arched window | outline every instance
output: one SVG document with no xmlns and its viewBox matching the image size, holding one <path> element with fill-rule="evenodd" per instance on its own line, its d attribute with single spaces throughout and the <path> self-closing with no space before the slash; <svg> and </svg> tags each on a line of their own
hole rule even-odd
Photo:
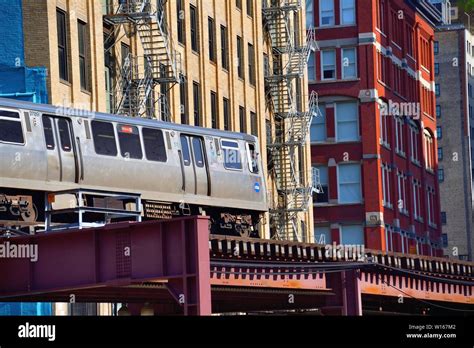
<svg viewBox="0 0 474 348">
<path fill-rule="evenodd" d="M 426 169 L 433 171 L 434 169 L 435 158 L 434 155 L 434 142 L 433 137 L 429 131 L 429 130 L 425 129 L 423 133 L 424 135 L 424 151 L 425 165 Z"/>
</svg>

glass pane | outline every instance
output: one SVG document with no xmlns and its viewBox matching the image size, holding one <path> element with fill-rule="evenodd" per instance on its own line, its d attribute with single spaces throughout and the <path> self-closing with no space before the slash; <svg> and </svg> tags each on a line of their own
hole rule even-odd
<svg viewBox="0 0 474 348">
<path fill-rule="evenodd" d="M 365 244 L 364 241 L 364 234 L 363 227 L 359 225 L 353 225 L 349 226 L 342 226 L 341 231 L 341 244 L 363 245 Z"/>
<path fill-rule="evenodd" d="M 109 123 L 97 121 L 92 121 L 91 123 L 93 135 L 95 151 L 98 154 L 110 156 L 117 156 L 117 149 L 114 132 L 113 125 Z"/>
<path fill-rule="evenodd" d="M 161 130 L 157 130 L 153 129 L 143 128 L 142 130 L 142 134 L 145 148 L 146 156 L 148 160 L 152 161 L 167 162 L 167 156 L 166 151 L 163 134 Z"/>
<path fill-rule="evenodd" d="M 119 125 L 117 126 L 119 142 L 121 151 L 121 155 L 126 158 L 138 159 L 142 159 L 143 156 L 141 146 L 138 128 L 136 127 L 125 125 Z"/>
<path fill-rule="evenodd" d="M 42 117 L 46 147 L 50 150 L 54 150 L 55 148 L 55 144 L 51 120 L 49 117 L 45 116 Z"/>
<path fill-rule="evenodd" d="M 188 138 L 185 136 L 181 135 L 180 139 L 181 141 L 181 145 L 183 160 L 185 166 L 190 166 L 191 162 L 189 146 L 188 142 Z"/>
<path fill-rule="evenodd" d="M 58 125 L 60 141 L 62 150 L 66 152 L 70 152 L 71 150 L 71 136 L 68 122 L 65 120 L 58 120 Z"/>
<path fill-rule="evenodd" d="M 315 243 L 320 244 L 330 244 L 332 243 L 332 239 L 329 227 L 321 227 L 315 226 L 314 230 L 315 232 Z"/>
<path fill-rule="evenodd" d="M 12 121 L 0 119 L 0 141 L 22 144 L 24 143 L 24 139 L 22 129 L 21 122 L 17 121 Z"/>
<path fill-rule="evenodd" d="M 204 167 L 204 161 L 202 147 L 202 143 L 200 139 L 198 138 L 193 138 L 192 140 L 194 156 L 196 164 L 196 166 L 201 168 Z"/>
</svg>

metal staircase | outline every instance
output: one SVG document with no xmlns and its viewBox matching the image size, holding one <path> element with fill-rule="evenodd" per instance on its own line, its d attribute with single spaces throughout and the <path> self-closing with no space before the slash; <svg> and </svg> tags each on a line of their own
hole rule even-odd
<svg viewBox="0 0 474 348">
<path fill-rule="evenodd" d="M 132 116 L 148 117 L 169 120 L 169 108 L 161 107 L 168 104 L 165 94 L 157 92 L 157 85 L 164 85 L 168 91 L 175 83 L 180 83 L 181 66 L 181 55 L 175 50 L 173 41 L 169 35 L 165 18 L 165 10 L 166 0 L 158 0 L 153 2 L 149 0 L 119 0 L 112 6 L 114 12 L 105 16 L 107 20 L 117 26 L 124 25 L 130 26 L 138 37 L 143 47 L 143 56 L 136 56 L 130 55 L 124 59 L 124 63 L 120 70 L 120 75 L 114 88 L 116 99 L 115 112 Z"/>
<path fill-rule="evenodd" d="M 314 176 L 311 170 L 300 169 L 299 161 L 303 160 L 298 157 L 304 152 L 307 145 L 310 126 L 314 114 L 318 115 L 318 97 L 315 91 L 311 93 L 306 110 L 300 110 L 294 86 L 303 76 L 310 53 L 317 48 L 314 29 L 308 30 L 304 45 L 295 45 L 295 39 L 290 27 L 290 15 L 301 10 L 301 0 L 268 0 L 263 2 L 263 16 L 265 20 L 265 26 L 271 43 L 273 56 L 273 69 L 268 69 L 268 74 L 265 78 L 267 97 L 271 102 L 275 123 L 275 133 L 271 137 L 271 141 L 267 145 L 273 161 L 273 174 L 276 187 L 276 205 L 270 209 L 271 225 L 275 232 L 273 237 L 277 239 L 288 239 L 300 241 L 303 239 L 303 232 L 299 222 L 300 214 L 307 211 L 315 187 L 321 187 L 319 183 L 312 183 Z"/>
</svg>

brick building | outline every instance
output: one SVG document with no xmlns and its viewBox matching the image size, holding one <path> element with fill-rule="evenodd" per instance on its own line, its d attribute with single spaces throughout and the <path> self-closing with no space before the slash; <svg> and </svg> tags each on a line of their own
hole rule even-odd
<svg viewBox="0 0 474 348">
<path fill-rule="evenodd" d="M 435 105 L 434 60 L 434 27 L 441 19 L 441 14 L 428 1 L 376 0 L 315 0 L 306 4 L 307 26 L 316 28 L 320 51 L 315 53 L 308 64 L 309 90 L 318 90 L 323 117 L 315 118 L 311 127 L 312 163 L 318 169 L 323 191 L 314 196 L 315 239 L 319 241 L 364 244 L 369 248 L 400 252 L 434 255 L 442 255 L 438 179 L 436 173 L 438 168 Z"/>
<path fill-rule="evenodd" d="M 436 107 L 438 142 L 439 177 L 441 198 L 441 220 L 445 254 L 453 257 L 472 260 L 473 255 L 474 235 L 472 231 L 473 221 L 473 197 L 472 193 L 473 167 L 473 159 L 474 115 L 473 111 L 474 105 L 474 38 L 463 24 L 439 25 L 435 34 L 435 69 L 437 92 Z"/>
</svg>

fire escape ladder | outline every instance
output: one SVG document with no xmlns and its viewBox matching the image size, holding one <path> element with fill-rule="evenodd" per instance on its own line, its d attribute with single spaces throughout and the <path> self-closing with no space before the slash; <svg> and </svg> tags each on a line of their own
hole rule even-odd
<svg viewBox="0 0 474 348">
<path fill-rule="evenodd" d="M 180 76 L 182 72 L 181 56 L 175 49 L 173 41 L 169 35 L 165 15 L 165 6 L 168 0 L 158 0 L 154 2 L 150 0 L 118 0 L 115 12 L 104 17 L 116 26 L 129 25 L 138 36 L 143 48 L 143 56 L 131 56 L 129 60 L 120 71 L 119 82 L 116 83 L 116 101 L 115 110 L 122 114 L 166 120 L 170 119 L 167 97 L 167 93 L 176 83 L 180 83 Z M 161 86 L 159 94 L 157 90 L 157 86 Z"/>
<path fill-rule="evenodd" d="M 317 114 L 318 102 L 317 94 L 312 91 L 306 110 L 300 110 L 301 106 L 294 92 L 294 86 L 303 76 L 310 53 L 317 48 L 314 29 L 308 29 L 305 42 L 302 46 L 297 45 L 289 23 L 290 14 L 301 10 L 301 0 L 268 0 L 264 1 L 263 12 L 265 24 L 272 47 L 273 55 L 273 69 L 267 69 L 266 84 L 267 96 L 271 104 L 276 125 L 275 134 L 270 137 L 268 149 L 272 155 L 273 163 L 273 175 L 276 188 L 275 197 L 276 205 L 270 209 L 271 223 L 275 232 L 273 237 L 277 239 L 285 239 L 302 240 L 302 229 L 299 223 L 299 214 L 306 212 L 309 207 L 314 185 L 320 185 L 319 181 L 314 182 L 312 172 L 306 172 L 301 163 L 303 154 L 308 143 L 308 136 L 313 114 Z"/>
</svg>

